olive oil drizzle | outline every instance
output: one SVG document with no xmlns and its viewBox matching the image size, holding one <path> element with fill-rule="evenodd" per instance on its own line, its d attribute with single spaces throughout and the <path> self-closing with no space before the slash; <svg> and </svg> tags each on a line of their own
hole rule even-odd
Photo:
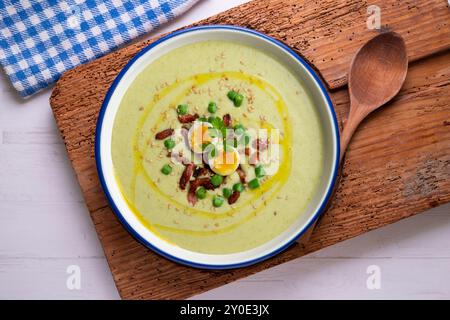
<svg viewBox="0 0 450 320">
<path fill-rule="evenodd" d="M 224 227 L 211 230 L 189 230 L 151 223 L 144 218 L 134 205 L 135 200 L 130 201 L 122 190 L 122 195 L 125 199 L 130 209 L 146 227 L 159 236 L 155 229 L 195 236 L 204 236 L 228 232 L 247 222 L 257 215 L 260 210 L 277 195 L 287 180 L 291 170 L 291 145 L 292 129 L 285 102 L 280 94 L 274 87 L 264 80 L 239 72 L 214 72 L 195 75 L 175 82 L 156 93 L 153 100 L 144 111 L 137 124 L 133 142 L 134 167 L 131 182 L 131 199 L 135 199 L 135 189 L 138 175 L 141 175 L 146 183 L 161 197 L 171 204 L 192 215 L 207 219 L 225 219 L 240 211 L 251 204 L 254 209 L 239 221 L 233 224 Z M 189 92 L 193 85 L 199 87 L 209 82 L 221 78 L 229 78 L 246 82 L 253 85 L 271 97 L 282 119 L 284 130 L 284 137 L 279 139 L 283 150 L 283 160 L 277 173 L 262 184 L 259 189 L 245 191 L 254 193 L 252 198 L 222 213 L 214 213 L 189 207 L 175 200 L 161 191 L 146 171 L 143 165 L 143 157 L 149 146 L 145 143 L 142 151 L 139 145 L 139 139 L 142 135 L 145 124 L 151 112 L 155 106 L 175 90 L 183 86 L 190 85 L 173 99 L 169 105 L 177 106 Z M 165 119 L 161 113 L 154 126 L 155 130 Z M 268 191 L 272 191 L 266 197 L 264 201 L 259 199 Z M 260 200 L 258 205 L 253 204 Z M 149 137 L 144 137 L 145 142 Z"/>
</svg>

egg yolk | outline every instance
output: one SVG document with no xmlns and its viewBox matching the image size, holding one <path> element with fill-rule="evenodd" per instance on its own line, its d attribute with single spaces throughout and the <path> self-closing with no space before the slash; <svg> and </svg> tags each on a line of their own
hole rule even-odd
<svg viewBox="0 0 450 320">
<path fill-rule="evenodd" d="M 213 164 L 213 168 L 216 173 L 223 175 L 229 175 L 233 173 L 237 168 L 239 164 L 239 162 L 238 157 L 236 151 L 230 152 L 225 152 L 221 151 L 218 155 L 214 160 Z"/>
<path fill-rule="evenodd" d="M 212 138 L 209 133 L 209 127 L 205 125 L 201 125 L 194 129 L 191 139 L 191 145 L 194 151 L 201 151 L 202 149 L 202 145 L 212 142 Z"/>
</svg>

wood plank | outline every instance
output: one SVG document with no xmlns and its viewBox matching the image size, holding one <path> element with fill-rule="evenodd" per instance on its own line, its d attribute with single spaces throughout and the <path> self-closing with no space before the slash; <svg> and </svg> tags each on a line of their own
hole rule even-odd
<svg viewBox="0 0 450 320">
<path fill-rule="evenodd" d="M 367 20 L 369 16 L 367 9 L 369 5 L 377 5 L 381 11 L 381 30 L 394 30 L 402 35 L 406 41 L 410 61 L 414 61 L 450 48 L 450 12 L 446 0 L 433 0 L 411 1 L 389 0 L 361 1 L 349 0 L 329 0 L 315 1 L 293 0 L 255 0 L 201 21 L 193 25 L 216 24 L 230 24 L 251 28 L 267 34 L 287 44 L 304 57 L 319 71 L 330 89 L 335 89 L 347 84 L 346 74 L 352 57 L 359 47 L 379 31 L 367 29 Z M 155 39 L 142 41 L 119 50 L 102 58 L 76 68 L 66 74 L 67 77 L 87 70 L 101 70 L 108 75 L 114 75 L 141 49 Z M 97 79 L 104 88 L 106 79 Z"/>
<path fill-rule="evenodd" d="M 425 57 L 431 54 L 450 48 L 450 12 L 447 1 L 441 0 L 405 1 L 388 0 L 364 1 L 341 0 L 305 1 L 273 1 L 254 1 L 215 16 L 199 23 L 222 24 L 229 24 L 245 26 L 265 33 L 286 43 L 313 64 L 331 89 L 337 88 L 346 84 L 347 80 L 346 76 L 352 56 L 360 46 L 375 35 L 376 31 L 368 29 L 367 22 L 369 15 L 366 9 L 373 4 L 380 8 L 382 30 L 394 30 L 404 37 L 407 47 L 410 61 L 414 61 Z"/>
</svg>

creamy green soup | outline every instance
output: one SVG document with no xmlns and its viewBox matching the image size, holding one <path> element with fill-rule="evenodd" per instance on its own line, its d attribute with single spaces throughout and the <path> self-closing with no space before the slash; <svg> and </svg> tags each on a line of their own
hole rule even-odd
<svg viewBox="0 0 450 320">
<path fill-rule="evenodd" d="M 317 188 L 323 169 L 323 151 L 321 126 L 313 104 L 301 83 L 286 67 L 269 55 L 250 47 L 230 42 L 208 41 L 185 46 L 172 51 L 150 64 L 134 81 L 125 94 L 115 118 L 112 140 L 112 155 L 116 179 L 130 208 L 146 226 L 163 239 L 180 247 L 197 252 L 215 254 L 224 254 L 244 251 L 263 244 L 285 231 L 304 211 Z M 279 132 L 278 153 L 274 158 L 278 163 L 276 170 L 269 173 L 271 163 L 262 165 L 263 174 L 257 170 L 258 164 L 245 163 L 246 152 L 240 154 L 240 170 L 246 174 L 244 184 L 237 172 L 224 176 L 219 186 L 195 195 L 195 204 L 190 201 L 188 195 L 190 186 L 196 178 L 190 174 L 185 191 L 180 186 L 180 179 L 187 166 L 171 162 L 171 144 L 165 140 L 177 140 L 172 137 L 156 139 L 156 135 L 165 130 L 197 125 L 216 117 L 221 119 L 226 114 L 230 115 L 234 127 L 237 123 L 245 128 L 264 129 L 269 133 Z M 236 202 L 229 205 L 227 198 L 235 185 L 240 183 L 243 187 Z M 180 113 L 197 116 L 196 121 L 186 124 L 180 123 Z M 239 107 L 230 97 L 230 91 L 243 96 Z M 218 173 L 209 172 L 205 175 L 210 178 Z M 212 101 L 215 108 L 208 108 Z"/>
</svg>

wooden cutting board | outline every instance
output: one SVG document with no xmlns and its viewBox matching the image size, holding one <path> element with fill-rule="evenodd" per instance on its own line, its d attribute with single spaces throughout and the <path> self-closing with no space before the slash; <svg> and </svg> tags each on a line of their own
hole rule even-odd
<svg viewBox="0 0 450 320">
<path fill-rule="evenodd" d="M 450 50 L 450 12 L 444 0 L 402 1 L 371 1 L 381 7 L 381 21 L 384 29 L 393 29 L 405 37 L 410 58 L 418 61 L 412 64 L 404 87 L 397 98 L 383 109 L 372 114 L 357 132 L 349 148 L 341 181 L 330 207 L 312 234 L 311 240 L 306 246 L 294 245 L 283 253 L 267 261 L 251 267 L 228 271 L 211 271 L 194 269 L 173 263 L 159 256 L 136 242 L 122 227 L 110 209 L 101 189 L 95 168 L 94 149 L 94 133 L 98 112 L 108 87 L 126 62 L 150 41 L 137 43 L 67 72 L 58 82 L 51 97 L 51 105 L 108 261 L 120 295 L 127 299 L 160 298 L 186 298 L 327 246 L 399 220 L 443 203 L 450 201 Z M 220 23 L 241 25 L 261 31 L 285 42 L 305 57 L 320 73 L 330 88 L 337 89 L 345 84 L 348 64 L 357 48 L 377 32 L 366 28 L 368 2 L 335 0 L 319 1 L 284 0 L 280 1 L 254 1 L 203 21 L 198 24 Z M 331 93 L 340 123 L 346 117 L 349 102 L 346 90 L 342 88 Z"/>
</svg>

